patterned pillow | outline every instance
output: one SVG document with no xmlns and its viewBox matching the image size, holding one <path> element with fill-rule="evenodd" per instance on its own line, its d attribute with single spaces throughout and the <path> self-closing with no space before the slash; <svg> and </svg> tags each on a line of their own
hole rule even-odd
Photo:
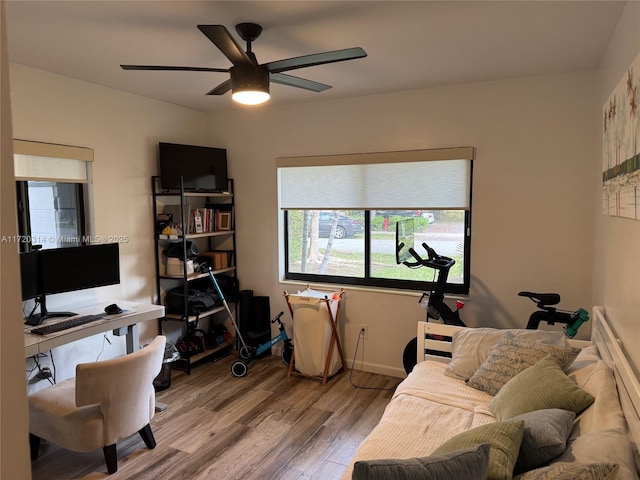
<svg viewBox="0 0 640 480">
<path fill-rule="evenodd" d="M 576 463 L 556 463 L 549 466 L 530 471 L 518 476 L 514 477 L 514 480 L 613 480 L 618 470 L 617 464 L 601 463 L 584 464 Z"/>
<path fill-rule="evenodd" d="M 480 444 L 489 444 L 490 448 L 489 457 L 489 466 L 486 480 L 511 480 L 523 435 L 524 427 L 524 420 L 512 422 L 495 422 L 471 429 L 455 436 L 446 441 L 432 453 L 436 455 L 459 450 Z M 481 475 L 474 478 L 486 478 Z"/>
<path fill-rule="evenodd" d="M 427 480 L 436 478 L 440 480 L 475 480 L 486 477 L 489 460 L 489 444 L 480 444 L 471 448 L 423 458 L 399 459 L 390 459 L 363 461 L 356 462 L 353 469 L 352 480 Z"/>
<path fill-rule="evenodd" d="M 536 330 L 526 329 L 501 329 L 482 327 L 478 328 L 466 328 L 459 331 L 452 338 L 452 357 L 445 371 L 446 376 L 468 380 L 486 359 L 493 348 L 499 340 L 508 331 L 518 338 L 532 342 L 561 346 L 567 346 L 565 332 L 557 331 Z"/>
<path fill-rule="evenodd" d="M 507 382 L 494 398 L 490 401 L 488 406 L 498 419 L 502 421 L 518 415 L 536 410 L 555 408 L 572 411 L 578 414 L 594 403 L 594 397 L 576 385 L 560 368 L 552 356 L 547 356 L 531 367 L 524 370 Z"/>
<path fill-rule="evenodd" d="M 519 473 L 528 471 L 542 466 L 561 455 L 567 449 L 567 440 L 572 432 L 574 420 L 576 416 L 575 412 L 559 409 L 544 409 L 526 413 L 509 419 L 509 421 L 524 420 L 524 434 L 514 472 Z"/>
<path fill-rule="evenodd" d="M 512 332 L 506 332 L 496 344 L 485 361 L 467 382 L 469 386 L 488 393 L 495 396 L 506 382 L 525 369 L 533 365 L 546 356 L 551 355 L 557 362 L 563 370 L 569 366 L 580 352 L 578 348 L 566 346 L 556 346 L 530 342 L 514 336 Z"/>
</svg>

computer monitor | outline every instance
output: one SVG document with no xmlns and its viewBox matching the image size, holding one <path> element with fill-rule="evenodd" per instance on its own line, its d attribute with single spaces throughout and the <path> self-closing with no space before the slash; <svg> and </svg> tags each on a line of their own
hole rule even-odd
<svg viewBox="0 0 640 480">
<path fill-rule="evenodd" d="M 110 243 L 41 250 L 37 252 L 28 252 L 36 255 L 38 272 L 37 283 L 39 291 L 36 297 L 40 306 L 40 313 L 30 316 L 26 323 L 30 325 L 39 325 L 45 318 L 54 317 L 63 317 L 76 315 L 72 312 L 49 312 L 46 307 L 46 296 L 50 294 L 64 293 L 120 283 L 119 260 L 119 245 L 115 243 Z M 23 278 L 23 298 L 33 293 L 29 286 L 25 286 Z M 25 260 L 25 271 L 28 271 L 27 267 L 33 259 Z"/>
<path fill-rule="evenodd" d="M 414 218 L 407 218 L 398 221 L 396 224 L 396 260 L 397 264 L 400 264 L 415 258 L 413 256 L 408 249 L 413 249 L 415 240 L 414 235 Z"/>
<path fill-rule="evenodd" d="M 23 252 L 19 254 L 20 263 L 22 300 L 24 301 L 38 297 L 41 293 L 41 287 L 39 273 L 39 259 L 37 251 L 31 251 L 29 252 Z"/>
<path fill-rule="evenodd" d="M 119 268 L 119 247 L 117 243 L 79 246 L 53 249 L 45 249 L 40 252 L 42 273 L 42 288 L 44 294 L 55 294 L 115 284 L 120 283 Z"/>
</svg>

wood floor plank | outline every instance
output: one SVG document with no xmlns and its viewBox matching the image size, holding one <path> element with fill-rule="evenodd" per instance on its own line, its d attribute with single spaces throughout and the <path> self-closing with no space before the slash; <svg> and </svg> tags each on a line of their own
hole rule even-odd
<svg viewBox="0 0 640 480">
<path fill-rule="evenodd" d="M 230 356 L 215 362 L 196 365 L 190 376 L 178 371 L 172 372 L 171 387 L 157 393 L 158 401 L 167 404 L 167 409 L 157 413 L 151 423 L 158 447 L 148 450 L 137 434 L 118 444 L 118 472 L 108 476 L 102 451 L 83 453 L 70 452 L 48 442 L 43 442 L 39 458 L 32 463 L 33 480 L 95 480 L 99 479 L 122 480 L 328 480 L 339 480 L 361 441 L 377 423 L 392 395 L 393 388 L 400 379 L 363 372 L 353 372 L 357 383 L 377 389 L 356 388 L 352 385 L 348 371 L 339 373 L 325 384 L 302 377 L 287 377 L 287 367 L 274 355 L 251 361 L 248 374 L 242 378 L 234 378 L 230 372 L 231 363 L 238 357 Z"/>
</svg>

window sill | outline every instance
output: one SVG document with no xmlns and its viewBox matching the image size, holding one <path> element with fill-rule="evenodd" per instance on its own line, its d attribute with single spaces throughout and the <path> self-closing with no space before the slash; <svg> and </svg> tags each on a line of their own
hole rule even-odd
<svg viewBox="0 0 640 480">
<path fill-rule="evenodd" d="M 311 288 L 317 288 L 323 290 L 337 290 L 341 288 L 347 291 L 356 291 L 366 293 L 380 294 L 395 295 L 415 297 L 417 302 L 423 293 L 415 290 L 410 290 L 374 287 L 360 286 L 348 284 L 326 283 L 308 283 L 292 280 L 280 279 L 279 283 L 282 285 L 293 285 L 301 287 L 306 287 L 307 285 Z M 460 300 L 465 302 L 469 302 L 469 296 L 461 294 L 446 294 L 445 298 L 453 300 Z"/>
</svg>

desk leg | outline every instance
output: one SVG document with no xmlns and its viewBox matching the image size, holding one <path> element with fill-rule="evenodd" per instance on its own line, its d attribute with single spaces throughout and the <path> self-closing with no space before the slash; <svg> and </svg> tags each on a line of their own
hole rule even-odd
<svg viewBox="0 0 640 480">
<path fill-rule="evenodd" d="M 124 328 L 113 330 L 113 336 L 119 336 L 126 335 L 126 350 L 127 354 L 135 352 L 139 350 L 139 331 L 138 324 L 134 324 Z"/>
</svg>

